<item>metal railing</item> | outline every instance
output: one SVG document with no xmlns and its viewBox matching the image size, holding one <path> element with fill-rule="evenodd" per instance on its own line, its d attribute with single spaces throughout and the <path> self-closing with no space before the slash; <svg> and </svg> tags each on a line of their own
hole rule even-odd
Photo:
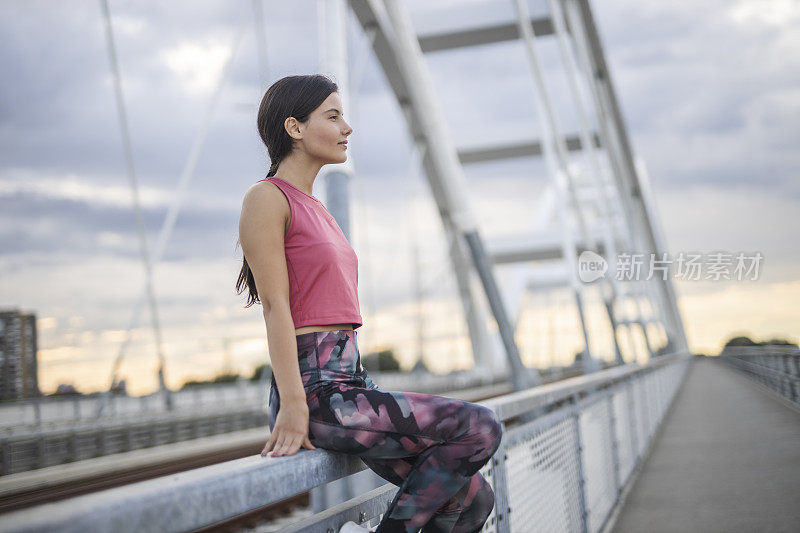
<svg viewBox="0 0 800 533">
<path fill-rule="evenodd" d="M 536 530 L 595 532 L 604 526 L 682 382 L 691 356 L 685 353 L 660 356 L 644 365 L 630 364 L 521 391 L 477 403 L 492 409 L 504 424 L 503 440 L 492 460 L 480 470 L 495 489 L 496 503 L 483 531 L 528 533 L 534 524 Z M 358 457 L 322 450 L 301 450 L 292 456 L 271 459 L 253 456 L 48 504 L 47 511 L 34 507 L 5 514 L 0 521 L 0 531 L 144 531 L 189 531 L 212 525 L 366 469 Z M 283 531 L 305 531 L 333 533 L 347 520 L 377 523 L 398 487 L 387 484 L 286 527 Z M 532 412 L 545 413 L 524 423 Z"/>
<path fill-rule="evenodd" d="M 800 348 L 776 345 L 769 345 L 765 346 L 739 347 L 728 347 L 720 353 L 719 360 L 738 370 L 767 388 L 789 401 L 796 406 L 800 408 Z"/>
<path fill-rule="evenodd" d="M 235 383 L 200 385 L 170 392 L 172 407 L 168 407 L 166 394 L 162 391 L 142 396 L 111 395 L 102 413 L 98 417 L 99 405 L 105 401 L 99 395 L 87 396 L 41 397 L 0 403 L 0 437 L 29 433 L 38 430 L 50 430 L 82 424 L 101 423 L 106 420 L 115 421 L 146 422 L 155 417 L 171 413 L 184 416 L 190 413 L 204 413 L 210 411 L 223 411 L 229 408 L 239 409 L 244 405 L 260 405 L 266 414 L 269 388 L 268 382 L 252 381 L 243 379 Z M 416 392 L 439 393 L 506 382 L 509 376 L 475 371 L 471 369 L 444 374 L 370 371 L 370 375 L 386 390 L 412 390 Z M 562 377 L 571 377 L 582 373 L 577 365 L 563 367 L 554 367 L 541 370 L 544 380 Z"/>
<path fill-rule="evenodd" d="M 155 416 L 139 422 L 107 420 L 96 424 L 76 424 L 71 428 L 41 430 L 0 438 L 0 477 L 12 474 L 119 453 L 264 426 L 265 413 L 259 408 L 246 407 L 242 409 L 169 416 Z"/>
<path fill-rule="evenodd" d="M 0 429 L 0 476 L 108 455 L 267 425 L 268 388 L 259 383 L 241 381 L 237 383 L 194 387 L 172 393 L 173 409 L 167 409 L 162 392 L 140 397 L 112 397 L 103 417 L 89 416 L 97 407 L 98 398 L 43 398 L 22 401 L 0 406 L 0 413 L 7 424 Z M 512 388 L 503 376 L 468 370 L 443 375 L 426 373 L 375 372 L 371 373 L 384 390 L 399 390 L 440 394 L 492 388 L 503 394 Z M 558 376 L 573 376 L 581 373 L 578 366 L 549 368 L 542 372 L 542 379 L 551 380 Z M 14 416 L 20 416 L 16 424 L 12 423 Z M 33 418 L 33 423 L 24 422 Z"/>
<path fill-rule="evenodd" d="M 171 413 L 179 413 L 183 415 L 223 409 L 229 406 L 258 405 L 265 399 L 264 384 L 243 380 L 233 383 L 197 386 L 171 392 L 172 410 L 167 407 L 166 394 L 162 391 L 142 396 L 111 395 L 104 410 L 98 415 L 99 407 L 104 401 L 101 395 L 83 396 L 43 397 L 0 403 L 0 437 L 28 433 L 39 429 L 48 430 L 79 424 L 89 424 L 109 420 L 117 422 L 125 421 L 136 422 L 148 421 L 152 417 Z"/>
</svg>

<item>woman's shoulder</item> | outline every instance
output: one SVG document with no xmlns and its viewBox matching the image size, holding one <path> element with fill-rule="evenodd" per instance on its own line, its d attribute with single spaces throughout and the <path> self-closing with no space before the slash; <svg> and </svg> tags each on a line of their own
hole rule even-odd
<svg viewBox="0 0 800 533">
<path fill-rule="evenodd" d="M 282 191 L 281 187 L 274 182 L 268 179 L 263 179 L 252 184 L 245 193 L 245 198 L 252 197 L 262 200 L 269 198 L 278 198 L 286 196 Z"/>
<path fill-rule="evenodd" d="M 243 202 L 243 210 L 252 209 L 260 210 L 265 209 L 273 212 L 277 210 L 287 216 L 289 215 L 291 211 L 288 198 L 279 187 L 269 180 L 260 180 L 250 186 L 244 195 Z"/>
</svg>

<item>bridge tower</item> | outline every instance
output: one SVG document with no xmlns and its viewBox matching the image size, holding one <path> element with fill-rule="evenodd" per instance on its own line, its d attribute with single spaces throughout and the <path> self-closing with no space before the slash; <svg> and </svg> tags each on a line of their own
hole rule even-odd
<svg viewBox="0 0 800 533">
<path fill-rule="evenodd" d="M 586 311 L 586 290 L 598 288 L 613 340 L 615 364 L 625 363 L 617 336 L 627 333 L 633 347 L 634 327 L 643 335 L 647 359 L 659 352 L 682 350 L 687 346 L 671 280 L 671 265 L 662 263 L 663 271 L 651 276 L 644 265 L 638 277 L 621 275 L 619 259 L 638 256 L 639 260 L 664 259 L 665 247 L 654 215 L 652 197 L 643 164 L 634 157 L 588 0 L 547 0 L 547 13 L 532 17 L 524 0 L 511 0 L 512 19 L 421 35 L 415 33 L 406 3 L 396 0 L 349 0 L 351 8 L 369 40 L 374 53 L 404 115 L 450 245 L 449 254 L 469 332 L 476 366 L 492 373 L 510 370 L 516 391 L 540 383 L 538 373 L 522 364 L 514 334 L 524 293 L 567 288 L 573 299 L 585 346 L 582 362 L 586 373 L 598 370 L 598 358 L 592 357 Z M 504 42 L 516 42 L 524 51 L 524 60 L 518 67 L 530 71 L 541 136 L 510 143 L 458 148 L 442 111 L 442 98 L 433 82 L 428 57 L 458 49 L 465 53 Z M 545 158 L 548 184 L 538 206 L 531 209 L 531 226 L 488 243 L 477 224 L 464 177 L 464 165 L 532 156 Z M 553 39 L 558 44 L 570 105 L 578 119 L 578 132 L 562 132 L 540 51 L 542 41 Z M 590 263 L 605 265 L 608 271 L 598 280 L 586 281 L 578 268 Z M 484 7 L 467 4 L 443 14 L 444 20 L 466 18 L 464 11 Z M 492 318 L 497 325 L 496 336 L 488 330 Z M 483 20 L 478 12 L 471 20 Z"/>
</svg>

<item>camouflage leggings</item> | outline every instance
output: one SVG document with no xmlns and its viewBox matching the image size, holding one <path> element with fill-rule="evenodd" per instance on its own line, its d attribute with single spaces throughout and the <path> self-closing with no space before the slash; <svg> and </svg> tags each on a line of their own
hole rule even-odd
<svg viewBox="0 0 800 533">
<path fill-rule="evenodd" d="M 297 335 L 299 363 L 309 409 L 309 439 L 315 447 L 359 456 L 369 468 L 388 481 L 400 487 L 377 528 L 377 532 L 451 532 L 460 533 L 480 531 L 494 505 L 494 494 L 490 485 L 478 471 L 488 462 L 500 444 L 502 426 L 493 411 L 477 404 L 429 394 L 380 390 L 362 366 L 356 340 L 356 330 L 334 330 Z M 273 376 L 269 400 L 270 431 L 280 407 L 280 400 L 276 383 Z"/>
</svg>

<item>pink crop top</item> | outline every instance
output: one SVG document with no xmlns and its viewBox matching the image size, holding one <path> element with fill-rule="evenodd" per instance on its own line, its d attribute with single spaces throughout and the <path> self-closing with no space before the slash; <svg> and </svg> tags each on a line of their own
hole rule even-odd
<svg viewBox="0 0 800 533">
<path fill-rule="evenodd" d="M 355 330 L 362 325 L 357 291 L 358 279 L 358 261 L 355 253 L 335 219 L 318 199 L 306 193 L 284 179 L 272 176 L 258 181 L 268 180 L 280 188 L 289 202 L 291 216 L 284 240 L 290 291 L 290 309 L 295 328 L 311 325 L 325 325 L 345 323 L 352 323 Z"/>
</svg>

